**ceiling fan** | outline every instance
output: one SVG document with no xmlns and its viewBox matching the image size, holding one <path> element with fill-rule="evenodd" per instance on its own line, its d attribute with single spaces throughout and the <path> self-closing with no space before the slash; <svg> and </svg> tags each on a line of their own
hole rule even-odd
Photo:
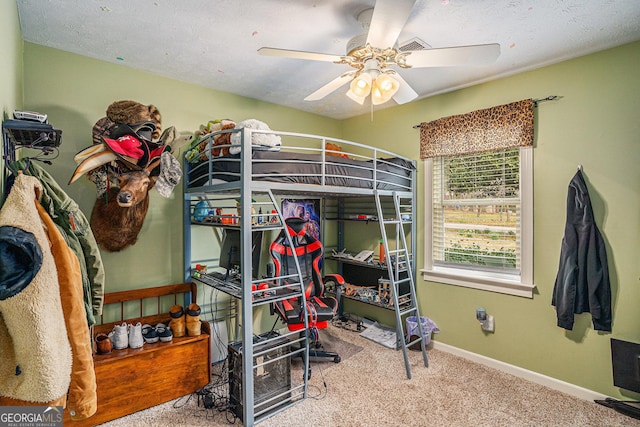
<svg viewBox="0 0 640 427">
<path fill-rule="evenodd" d="M 403 68 L 445 67 L 467 65 L 478 65 L 495 61 L 500 53 L 500 44 L 488 44 L 442 48 L 420 50 L 398 51 L 397 40 L 417 0 L 377 0 L 374 8 L 362 11 L 357 18 L 364 32 L 350 39 L 344 56 L 267 47 L 260 48 L 258 52 L 262 55 L 331 62 L 348 65 L 355 69 L 344 73 L 306 97 L 306 101 L 320 100 L 351 81 L 347 96 L 362 105 L 369 94 L 373 105 L 381 104 L 393 98 L 399 105 L 408 102 L 419 96 L 391 66 Z"/>
</svg>

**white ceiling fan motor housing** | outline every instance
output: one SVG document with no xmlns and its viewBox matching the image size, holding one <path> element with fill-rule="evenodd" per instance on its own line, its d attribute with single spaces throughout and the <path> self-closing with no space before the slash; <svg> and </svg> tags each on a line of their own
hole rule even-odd
<svg viewBox="0 0 640 427">
<path fill-rule="evenodd" d="M 353 52 L 361 48 L 365 47 L 369 29 L 374 10 L 373 8 L 369 8 L 362 11 L 358 14 L 356 18 L 361 27 L 363 32 L 357 35 L 350 39 L 347 43 L 346 55 L 348 56 Z"/>
</svg>

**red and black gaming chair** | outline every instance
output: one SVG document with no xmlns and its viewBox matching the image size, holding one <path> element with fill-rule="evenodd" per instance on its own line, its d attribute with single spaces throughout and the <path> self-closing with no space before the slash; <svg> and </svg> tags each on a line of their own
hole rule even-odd
<svg viewBox="0 0 640 427">
<path fill-rule="evenodd" d="M 308 318 L 308 336 L 314 344 L 309 351 L 310 357 L 331 357 L 336 364 L 340 361 L 340 357 L 337 353 L 320 350 L 319 337 L 319 330 L 327 327 L 330 320 L 335 316 L 338 305 L 336 298 L 324 296 L 324 285 L 319 265 L 323 255 L 323 248 L 322 243 L 307 232 L 309 221 L 296 217 L 292 217 L 285 220 L 286 226 L 294 244 L 295 256 L 297 256 L 301 271 L 307 306 Z M 293 252 L 283 229 L 270 247 L 271 255 L 274 263 L 275 277 L 291 275 L 298 276 Z M 274 304 L 276 312 L 287 326 L 290 331 L 300 331 L 304 333 L 305 328 L 302 305 L 302 298 L 296 297 L 279 301 Z M 340 275 L 330 275 L 331 279 L 338 283 L 345 283 Z M 289 281 L 298 281 L 294 277 Z"/>
</svg>

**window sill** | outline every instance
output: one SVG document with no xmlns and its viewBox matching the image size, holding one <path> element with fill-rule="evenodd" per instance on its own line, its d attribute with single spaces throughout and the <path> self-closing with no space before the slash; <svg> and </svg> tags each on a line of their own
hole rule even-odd
<svg viewBox="0 0 640 427">
<path fill-rule="evenodd" d="M 462 274 L 458 271 L 454 271 L 441 269 L 435 270 L 421 270 L 423 280 L 464 287 L 500 293 L 529 298 L 533 298 L 533 291 L 536 285 L 522 283 L 516 280 L 500 279 L 471 273 L 467 274 Z"/>
</svg>

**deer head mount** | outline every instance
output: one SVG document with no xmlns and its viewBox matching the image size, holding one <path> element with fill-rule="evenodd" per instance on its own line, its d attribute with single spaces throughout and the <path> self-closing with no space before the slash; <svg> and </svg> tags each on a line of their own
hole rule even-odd
<svg viewBox="0 0 640 427">
<path fill-rule="evenodd" d="M 96 240 L 102 249 L 112 252 L 120 251 L 136 243 L 138 235 L 141 229 L 149 207 L 149 191 L 154 187 L 157 177 L 152 177 L 147 169 L 139 171 L 132 171 L 124 173 L 119 176 L 119 187 L 110 187 L 104 195 L 95 200 L 90 219 L 90 224 Z"/>
<path fill-rule="evenodd" d="M 165 130 L 158 140 L 152 140 L 157 129 L 153 121 L 129 124 L 112 121 L 108 126 L 104 126 L 106 120 L 119 117 L 113 115 L 112 107 L 119 103 L 115 103 L 107 110 L 108 116 L 98 121 L 93 130 L 94 144 L 80 151 L 73 157 L 78 165 L 69 182 L 71 184 L 85 174 L 97 187 L 97 196 L 90 218 L 90 225 L 97 243 L 102 249 L 113 252 L 122 250 L 136 243 L 149 207 L 149 192 L 154 186 L 163 197 L 169 197 L 174 187 L 180 180 L 182 173 L 179 163 L 171 153 L 173 143 L 177 141 L 175 128 L 171 127 Z M 159 121 L 159 113 L 155 108 L 151 109 L 156 113 Z M 138 110 L 147 111 L 143 108 Z"/>
<path fill-rule="evenodd" d="M 162 196 L 169 197 L 171 190 L 178 182 L 181 175 L 181 170 L 177 161 L 169 152 L 164 152 L 160 158 L 143 169 L 131 170 L 125 168 L 117 161 L 106 164 L 92 170 L 87 175 L 96 185 L 98 189 L 98 196 L 94 204 L 90 219 L 90 225 L 97 243 L 102 249 L 112 252 L 120 251 L 136 243 L 138 235 L 143 225 L 149 206 L 149 191 L 155 187 Z"/>
</svg>

